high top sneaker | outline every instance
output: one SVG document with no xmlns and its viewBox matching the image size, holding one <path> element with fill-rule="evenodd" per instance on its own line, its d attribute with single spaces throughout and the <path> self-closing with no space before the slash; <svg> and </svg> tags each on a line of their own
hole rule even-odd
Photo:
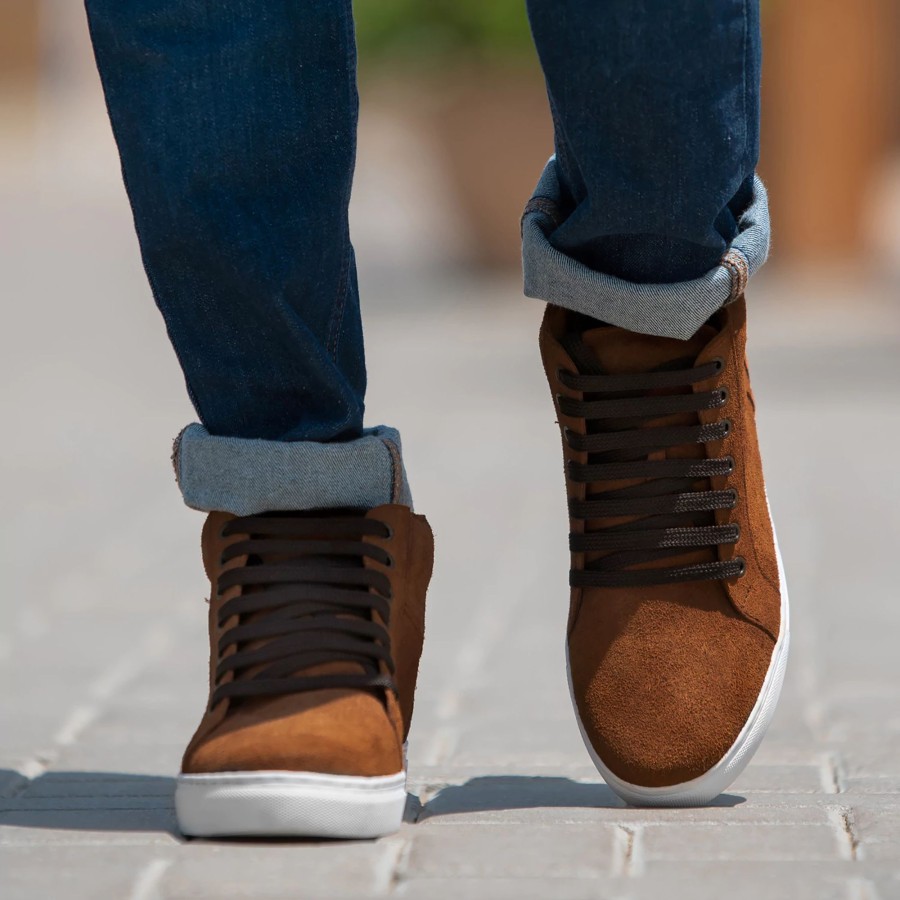
<svg viewBox="0 0 900 900">
<path fill-rule="evenodd" d="M 636 805 L 684 806 L 707 803 L 724 790 L 747 764 L 770 722 L 782 684 L 788 649 L 788 603 L 765 493 L 745 351 L 745 306 L 743 298 L 719 311 L 689 342 L 636 334 L 549 305 L 540 333 L 541 350 L 561 429 L 570 520 L 571 594 L 567 649 L 571 693 L 585 744 L 604 779 L 624 800 Z"/>
<path fill-rule="evenodd" d="M 427 521 L 399 504 L 357 512 L 271 513 L 240 518 L 216 511 L 207 517 L 202 536 L 203 561 L 210 580 L 210 694 L 207 710 L 185 753 L 174 797 L 181 831 L 192 836 L 298 836 L 369 838 L 391 833 L 400 826 L 406 801 L 404 744 L 409 728 L 424 631 L 425 596 L 432 569 L 433 539 Z"/>
</svg>

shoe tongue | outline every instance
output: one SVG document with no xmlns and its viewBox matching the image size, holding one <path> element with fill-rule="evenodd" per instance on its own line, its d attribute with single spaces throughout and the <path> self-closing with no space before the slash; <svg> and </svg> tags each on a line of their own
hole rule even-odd
<svg viewBox="0 0 900 900">
<path fill-rule="evenodd" d="M 298 569 L 298 575 L 303 575 L 303 566 L 311 566 L 341 568 L 363 568 L 362 559 L 336 554 L 311 554 L 305 552 L 299 555 L 271 553 L 262 554 L 256 557 L 258 564 L 289 566 L 293 563 L 303 563 Z M 323 662 L 301 668 L 292 673 L 296 677 L 330 674 L 364 674 L 367 669 L 360 663 L 344 660 L 332 662 Z M 244 616 L 244 624 L 271 619 L 271 610 Z M 247 643 L 247 649 L 252 650 L 258 649 L 276 638 L 267 638 Z M 305 539 L 322 541 L 335 540 L 326 530 L 319 536 L 305 535 Z M 251 677 L 269 664 L 265 663 L 248 670 L 247 676 Z M 351 619 L 358 617 L 349 613 L 338 613 L 337 617 Z M 245 591 L 251 593 L 261 589 L 257 587 Z M 345 517 L 350 513 L 342 513 Z"/>
<path fill-rule="evenodd" d="M 705 325 L 688 341 L 640 334 L 609 325 L 605 325 L 580 333 L 581 341 L 584 347 L 589 350 L 599 368 L 598 374 L 630 374 L 653 371 L 676 361 L 688 360 L 692 363 L 717 333 L 711 326 Z"/>
</svg>

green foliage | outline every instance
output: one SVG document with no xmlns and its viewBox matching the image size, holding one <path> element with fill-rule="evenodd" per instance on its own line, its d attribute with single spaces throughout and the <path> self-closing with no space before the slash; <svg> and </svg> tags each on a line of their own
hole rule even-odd
<svg viewBox="0 0 900 900">
<path fill-rule="evenodd" d="M 478 61 L 487 60 L 508 63 L 531 57 L 534 52 L 525 10 L 525 0 L 354 0 L 358 46 L 362 62 L 425 66 L 440 65 L 467 60 Z"/>
</svg>

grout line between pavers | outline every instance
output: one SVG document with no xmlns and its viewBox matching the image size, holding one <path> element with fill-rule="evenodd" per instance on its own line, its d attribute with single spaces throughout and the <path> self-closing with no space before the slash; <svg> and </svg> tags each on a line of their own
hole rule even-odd
<svg viewBox="0 0 900 900">
<path fill-rule="evenodd" d="M 393 895 L 406 878 L 409 866 L 409 862 L 412 850 L 413 840 L 411 837 L 397 840 L 392 853 L 386 854 L 383 865 L 379 867 L 376 877 L 376 894 L 382 894 Z"/>
<path fill-rule="evenodd" d="M 821 754 L 819 758 L 819 774 L 822 791 L 827 794 L 839 794 L 844 792 L 846 788 L 846 778 L 843 760 L 839 753 L 833 751 Z"/>
<path fill-rule="evenodd" d="M 842 859 L 855 862 L 865 858 L 856 830 L 854 811 L 848 807 L 828 807 L 828 813 L 829 819 L 834 829 L 838 845 L 839 853 Z"/>
<path fill-rule="evenodd" d="M 642 830 L 640 826 L 625 826 L 617 824 L 614 831 L 613 850 L 611 869 L 612 875 L 619 877 L 635 877 L 642 874 L 644 868 Z"/>
<path fill-rule="evenodd" d="M 128 900 L 158 900 L 160 894 L 158 889 L 165 873 L 175 861 L 170 858 L 156 858 L 148 863 L 138 874 L 128 896 Z"/>
</svg>

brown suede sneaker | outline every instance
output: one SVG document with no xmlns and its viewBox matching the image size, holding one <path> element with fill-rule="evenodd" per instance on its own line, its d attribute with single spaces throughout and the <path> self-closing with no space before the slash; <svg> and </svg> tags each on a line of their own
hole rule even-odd
<svg viewBox="0 0 900 900">
<path fill-rule="evenodd" d="M 210 695 L 207 710 L 185 753 L 174 800 L 181 831 L 192 836 L 299 836 L 369 838 L 391 833 L 400 826 L 406 801 L 405 742 L 412 716 L 414 692 L 424 633 L 425 597 L 433 562 L 433 538 L 426 520 L 400 505 L 384 505 L 366 512 L 271 513 L 240 518 L 216 511 L 208 516 L 202 535 L 203 562 L 210 580 Z"/>
<path fill-rule="evenodd" d="M 743 298 L 720 311 L 689 342 L 636 334 L 549 305 L 539 340 L 562 434 L 571 534 L 571 594 L 568 636 L 569 682 L 581 731 L 592 758 L 610 787 L 631 804 L 684 806 L 708 803 L 730 784 L 753 755 L 772 717 L 783 679 L 788 649 L 788 601 L 765 493 L 745 351 L 745 304 Z"/>
</svg>

